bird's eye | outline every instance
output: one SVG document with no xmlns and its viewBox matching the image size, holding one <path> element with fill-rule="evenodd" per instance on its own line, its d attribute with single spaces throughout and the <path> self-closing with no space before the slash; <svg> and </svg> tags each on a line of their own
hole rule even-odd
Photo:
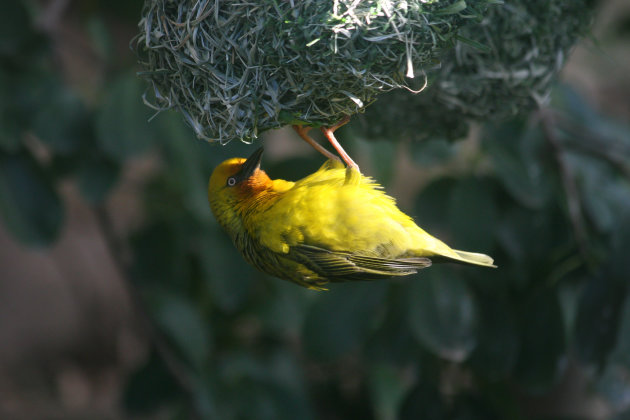
<svg viewBox="0 0 630 420">
<path fill-rule="evenodd" d="M 227 180 L 227 185 L 231 187 L 235 185 L 236 185 L 237 182 L 235 178 L 233 177 L 229 177 Z"/>
</svg>

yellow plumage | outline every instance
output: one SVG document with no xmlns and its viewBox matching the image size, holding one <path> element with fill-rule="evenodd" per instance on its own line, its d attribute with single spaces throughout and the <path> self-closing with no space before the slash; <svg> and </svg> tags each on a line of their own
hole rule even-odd
<svg viewBox="0 0 630 420">
<path fill-rule="evenodd" d="M 259 167 L 263 149 L 259 149 L 249 159 L 235 158 L 225 161 L 216 168 L 210 178 L 208 194 L 211 209 L 218 221 L 228 233 L 247 261 L 262 271 L 316 290 L 329 281 L 368 280 L 412 274 L 434 262 L 447 261 L 493 267 L 493 260 L 487 255 L 454 250 L 417 226 L 412 219 L 397 208 L 394 199 L 386 195 L 379 185 L 370 178 L 363 176 L 354 168 L 345 168 L 339 161 L 329 160 L 316 172 L 296 182 L 272 180 Z"/>
</svg>

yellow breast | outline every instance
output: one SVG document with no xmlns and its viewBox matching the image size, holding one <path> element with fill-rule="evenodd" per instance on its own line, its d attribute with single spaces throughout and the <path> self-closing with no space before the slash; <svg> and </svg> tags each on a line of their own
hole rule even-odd
<svg viewBox="0 0 630 420">
<path fill-rule="evenodd" d="M 288 252 L 291 246 L 305 243 L 334 251 L 357 251 L 367 255 L 391 256 L 401 254 L 414 247 L 414 243 L 422 232 L 411 219 L 397 208 L 393 199 L 385 194 L 375 182 L 370 178 L 350 173 L 345 168 L 333 167 L 329 163 L 318 171 L 286 188 L 275 202 L 262 211 L 250 212 L 245 219 L 245 224 L 263 244 L 276 252 Z"/>
</svg>

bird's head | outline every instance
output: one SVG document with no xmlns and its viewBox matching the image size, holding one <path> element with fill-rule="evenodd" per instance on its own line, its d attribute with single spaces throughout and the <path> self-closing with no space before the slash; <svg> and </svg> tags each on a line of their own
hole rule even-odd
<svg viewBox="0 0 630 420">
<path fill-rule="evenodd" d="M 216 167 L 209 180 L 208 195 L 210 206 L 219 223 L 224 226 L 237 216 L 238 212 L 256 200 L 259 195 L 269 188 L 272 182 L 265 172 L 259 168 L 263 153 L 262 147 L 254 152 L 249 158 L 232 158 L 225 161 Z"/>
</svg>

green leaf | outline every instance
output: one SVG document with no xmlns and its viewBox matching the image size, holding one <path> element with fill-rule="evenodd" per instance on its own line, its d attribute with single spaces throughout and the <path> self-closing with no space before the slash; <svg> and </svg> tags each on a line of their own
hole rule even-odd
<svg viewBox="0 0 630 420">
<path fill-rule="evenodd" d="M 566 357 L 565 350 L 566 346 L 563 316 L 555 290 L 544 289 L 531 298 L 522 306 L 519 316 L 520 350 L 514 373 L 515 377 L 523 387 L 533 393 L 540 393 L 548 391 L 558 380 L 566 365 Z"/>
<path fill-rule="evenodd" d="M 152 413 L 159 409 L 164 410 L 164 406 L 175 404 L 177 400 L 183 397 L 183 393 L 168 370 L 164 363 L 155 350 L 152 350 L 145 364 L 136 371 L 131 374 L 125 385 L 123 400 L 124 400 L 125 409 L 134 414 L 145 414 Z"/>
<path fill-rule="evenodd" d="M 273 278 L 266 284 L 273 289 L 273 294 L 269 296 L 258 296 L 259 305 L 256 309 L 256 315 L 261 321 L 265 329 L 279 336 L 299 336 L 308 307 L 308 302 L 313 296 L 311 291 L 305 288 L 297 287 L 292 283 Z"/>
<path fill-rule="evenodd" d="M 86 136 L 90 135 L 88 131 L 88 114 L 83 104 L 78 97 L 71 92 L 62 88 L 58 88 L 45 103 L 41 104 L 37 114 L 33 122 L 33 129 L 35 133 L 42 141 L 50 146 L 53 151 L 63 154 L 67 154 L 75 151 L 80 144 L 85 141 Z"/>
<path fill-rule="evenodd" d="M 600 232 L 605 233 L 618 229 L 618 220 L 620 214 L 630 214 L 630 186 L 626 179 L 618 175 L 608 166 L 592 157 L 568 153 L 567 159 L 580 191 L 580 196 L 586 214 Z"/>
<path fill-rule="evenodd" d="M 161 294 L 158 298 L 156 303 L 155 312 L 156 321 L 169 339 L 176 345 L 178 349 L 188 362 L 198 371 L 202 371 L 206 365 L 210 353 L 211 345 L 211 338 L 209 324 L 203 320 L 197 309 L 190 301 L 172 294 Z"/>
<path fill-rule="evenodd" d="M 442 400 L 439 390 L 424 381 L 420 380 L 417 384 L 407 395 L 402 405 L 398 418 L 401 420 L 416 420 L 420 419 L 427 420 L 437 420 L 446 419 L 448 410 Z"/>
<path fill-rule="evenodd" d="M 471 355 L 470 363 L 478 375 L 494 380 L 507 378 L 515 365 L 519 349 L 519 340 L 516 321 L 512 309 L 506 296 L 498 296 L 491 294 L 486 294 L 480 298 L 478 332 L 478 343 Z"/>
<path fill-rule="evenodd" d="M 63 220 L 63 212 L 62 203 L 55 189 L 52 178 L 28 153 L 12 154 L 6 154 L 0 153 L 0 213 L 9 232 L 18 240 L 28 245 L 37 246 L 45 246 L 51 244 L 58 236 Z"/>
<path fill-rule="evenodd" d="M 471 392 L 467 392 L 457 395 L 453 405 L 452 419 L 473 420 L 502 420 L 506 418 L 504 415 L 499 414 L 491 402 L 486 399 L 486 395 L 480 394 L 473 391 Z"/>
<path fill-rule="evenodd" d="M 13 152 L 17 152 L 21 143 L 20 137 L 22 128 L 20 122 L 15 117 L 17 111 L 11 101 L 0 101 L 0 151 Z M 0 97 L 5 98 L 13 97 L 13 86 L 14 80 L 10 77 L 0 68 Z"/>
<path fill-rule="evenodd" d="M 96 133 L 100 146 L 108 155 L 117 160 L 123 160 L 137 155 L 146 150 L 154 141 L 156 128 L 148 122 L 151 115 L 150 109 L 142 103 L 143 88 L 140 81 L 132 74 L 125 74 L 110 84 L 96 117 Z"/>
<path fill-rule="evenodd" d="M 79 190 L 88 202 L 92 204 L 98 204 L 104 201 L 107 195 L 118 180 L 120 173 L 120 166 L 115 162 L 103 156 L 95 156 L 93 155 L 84 157 L 81 162 L 77 173 Z"/>
<path fill-rule="evenodd" d="M 630 271 L 630 258 L 627 258 L 630 247 L 630 212 L 624 213 L 618 215 L 617 225 L 615 230 L 611 232 L 610 243 L 610 255 L 608 264 L 614 276 L 618 278 L 624 278 Z"/>
<path fill-rule="evenodd" d="M 507 210 L 502 216 L 495 231 L 498 242 L 506 253 L 519 263 L 519 269 L 524 272 L 539 275 L 545 264 L 557 264 L 559 251 L 565 249 L 572 237 L 569 226 L 570 222 L 557 208 L 549 209 L 542 211 L 533 211 L 521 206 L 515 206 Z"/>
<path fill-rule="evenodd" d="M 477 318 L 477 312 L 476 303 L 465 282 L 455 274 L 455 271 L 447 267 L 434 267 L 422 273 L 410 289 L 408 302 L 409 308 L 409 322 L 416 339 L 433 353 L 443 358 L 459 362 L 465 360 L 476 345 L 475 331 Z"/>
<path fill-rule="evenodd" d="M 455 155 L 455 149 L 452 143 L 447 141 L 444 139 L 429 139 L 425 141 L 412 142 L 410 145 L 411 156 L 414 162 L 421 167 L 430 167 L 443 164 Z"/>
<path fill-rule="evenodd" d="M 331 360 L 358 348 L 365 339 L 370 328 L 374 322 L 377 310 L 383 300 L 386 288 L 386 282 L 362 283 L 358 282 L 349 284 L 333 284 L 328 292 L 321 292 L 307 314 L 302 331 L 302 336 L 305 348 L 309 355 L 316 359 L 323 360 Z"/>
<path fill-rule="evenodd" d="M 620 333 L 620 323 L 623 306 L 625 302 L 627 286 L 624 284 L 625 278 L 618 279 L 611 276 L 610 270 L 605 268 L 590 278 L 583 289 L 579 300 L 577 318 L 575 328 L 575 348 L 578 356 L 585 364 L 593 364 L 601 368 L 605 366 L 609 355 L 616 345 L 617 338 Z"/>
<path fill-rule="evenodd" d="M 450 245 L 460 249 L 489 253 L 492 249 L 494 242 L 493 234 L 497 215 L 491 185 L 485 181 L 473 177 L 460 180 L 453 189 L 450 199 L 448 213 L 452 231 L 456 240 Z"/>
<path fill-rule="evenodd" d="M 256 403 L 250 409 L 248 418 L 266 420 L 276 420 L 313 419 L 308 406 L 302 396 L 295 393 L 293 389 L 279 384 L 270 384 L 263 387 L 256 393 L 253 394 Z M 270 401 L 274 406 L 269 406 Z"/>
<path fill-rule="evenodd" d="M 382 361 L 400 366 L 410 363 L 415 363 L 420 350 L 419 346 L 416 342 L 408 325 L 408 311 L 407 304 L 410 282 L 423 280 L 421 278 L 416 280 L 411 279 L 398 282 L 393 281 L 389 288 L 386 309 L 387 311 L 383 319 L 379 324 L 378 328 L 370 337 L 365 347 L 367 355 L 370 359 Z"/>
<path fill-rule="evenodd" d="M 10 118 L 6 118 L 7 113 L 4 112 L 0 104 L 0 151 L 11 152 L 16 152 L 19 150 L 21 143 L 21 131 L 19 126 Z"/>
<path fill-rule="evenodd" d="M 378 420 L 396 420 L 398 409 L 409 387 L 405 382 L 400 371 L 392 366 L 384 364 L 376 364 L 370 367 L 368 382 L 371 396 L 374 403 L 375 418 Z"/>
<path fill-rule="evenodd" d="M 74 154 L 72 155 L 53 155 L 49 168 L 54 177 L 58 179 L 68 178 L 74 176 L 76 171 L 80 166 L 84 157 L 79 154 Z"/>
<path fill-rule="evenodd" d="M 182 290 L 185 286 L 184 281 L 188 279 L 189 272 L 187 261 L 185 256 L 187 240 L 185 233 L 177 224 L 157 223 L 145 227 L 132 236 L 131 243 L 134 257 L 132 271 L 134 281 L 140 285 L 154 288 L 161 287 L 170 290 Z"/>
<path fill-rule="evenodd" d="M 416 216 L 414 218 L 417 224 L 431 234 L 449 243 L 452 238 L 449 226 L 449 221 L 445 214 L 445 210 L 450 206 L 451 194 L 458 182 L 453 178 L 441 178 L 430 184 L 422 190 L 416 199 L 414 208 Z"/>
<path fill-rule="evenodd" d="M 390 141 L 367 141 L 361 142 L 361 146 L 368 150 L 371 157 L 371 162 L 373 166 L 373 176 L 381 185 L 386 186 L 391 184 L 393 178 L 396 170 L 395 165 L 397 161 L 396 154 L 398 144 Z"/>
<path fill-rule="evenodd" d="M 514 120 L 498 126 L 490 126 L 483 132 L 483 146 L 490 157 L 496 174 L 506 189 L 519 203 L 531 208 L 541 208 L 551 197 L 553 183 L 549 181 L 551 177 L 543 162 L 542 157 L 546 154 L 542 137 L 540 130 L 533 127 L 528 127 L 524 121 Z"/>
<path fill-rule="evenodd" d="M 460 420 L 502 420 L 506 419 L 521 420 L 531 419 L 524 414 L 523 401 L 518 399 L 523 395 L 514 391 L 514 387 L 506 386 L 507 381 L 479 381 L 473 389 L 468 390 L 464 390 L 458 394 L 452 404 L 454 406 L 450 418 Z M 538 416 L 535 420 L 542 420 Z"/>
<path fill-rule="evenodd" d="M 91 43 L 102 62 L 107 63 L 111 62 L 112 57 L 114 53 L 114 48 L 111 36 L 103 18 L 100 16 L 96 15 L 88 19 L 86 27 L 87 31 L 92 42 Z"/>
<path fill-rule="evenodd" d="M 118 20 L 126 24 L 136 25 L 142 9 L 142 2 L 123 0 L 109 0 L 105 2 L 97 1 L 94 6 L 101 16 L 114 17 Z"/>
<path fill-rule="evenodd" d="M 242 307 L 251 292 L 252 280 L 259 276 L 255 269 L 246 262 L 224 232 L 217 229 L 211 229 L 203 238 L 196 249 L 199 257 L 209 293 L 216 305 L 222 310 L 229 313 L 233 313 Z"/>
<path fill-rule="evenodd" d="M 0 14 L 0 56 L 13 55 L 19 53 L 31 36 L 33 30 L 30 17 L 23 2 L 19 1 L 3 0 L 1 6 L 2 11 Z"/>
<path fill-rule="evenodd" d="M 560 283 L 558 289 L 558 296 L 560 305 L 563 315 L 563 321 L 567 335 L 566 337 L 567 343 L 572 343 L 574 340 L 574 335 L 577 318 L 579 302 L 584 285 L 585 279 L 583 275 L 579 275 L 578 279 L 571 282 L 568 281 Z"/>
<path fill-rule="evenodd" d="M 584 97 L 578 93 L 576 89 L 566 84 L 559 83 L 552 91 L 552 102 L 555 107 L 564 109 L 577 121 L 581 124 L 592 129 L 600 125 L 602 118 L 596 111 L 594 107 L 586 101 Z"/>
<path fill-rule="evenodd" d="M 213 154 L 220 152 L 225 153 L 227 148 L 212 145 L 192 138 L 190 129 L 186 126 L 178 115 L 174 113 L 166 113 L 160 115 L 154 123 L 160 130 L 158 137 L 162 146 L 164 158 L 168 164 L 167 173 L 168 181 L 176 183 L 177 192 L 183 195 L 181 204 L 196 219 L 204 224 L 211 223 L 212 217 L 207 200 L 207 187 L 212 168 L 212 163 Z M 223 161 L 222 156 L 218 161 Z"/>
<path fill-rule="evenodd" d="M 630 296 L 626 296 L 625 302 L 621 311 L 620 322 L 618 329 L 618 336 L 614 350 L 608 359 L 603 372 L 595 385 L 597 390 L 616 411 L 628 408 L 628 401 L 627 396 L 630 395 L 630 376 L 627 375 L 630 370 Z"/>
<path fill-rule="evenodd" d="M 231 385 L 229 391 L 220 401 L 225 405 L 222 411 L 232 413 L 224 418 L 284 420 L 301 419 L 312 419 L 310 404 L 306 396 L 303 374 L 292 353 L 278 349 L 269 356 L 259 357 L 251 352 L 234 352 L 228 353 L 223 357 L 219 366 L 222 382 Z"/>
<path fill-rule="evenodd" d="M 0 97 L 9 97 L 10 101 L 0 101 L 0 148 L 10 152 L 17 152 L 22 144 L 22 138 L 24 133 L 33 128 L 34 122 L 49 99 L 57 96 L 60 91 L 59 82 L 55 74 L 31 69 L 31 71 L 13 70 L 12 72 L 0 70 Z"/>
</svg>

